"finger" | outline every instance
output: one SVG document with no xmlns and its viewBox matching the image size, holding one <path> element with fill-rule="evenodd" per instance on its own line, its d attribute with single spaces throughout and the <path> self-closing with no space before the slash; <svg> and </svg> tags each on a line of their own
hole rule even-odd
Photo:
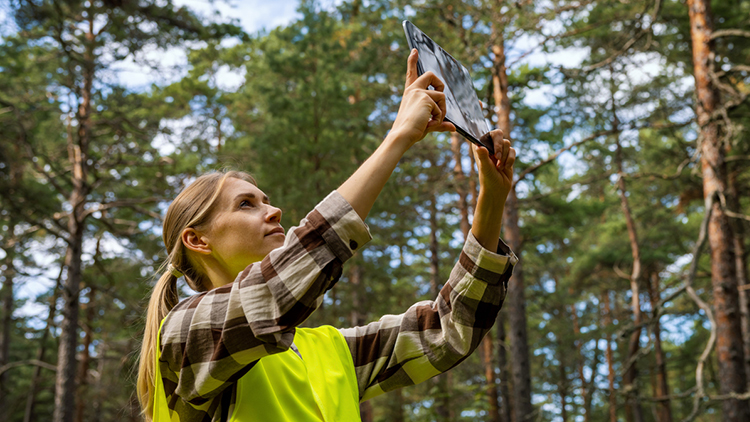
<svg viewBox="0 0 750 422">
<path fill-rule="evenodd" d="M 418 60 L 418 52 L 416 48 L 412 49 L 407 59 L 407 71 L 405 79 L 405 88 L 407 88 L 417 80 L 418 76 L 417 64 Z"/>
<path fill-rule="evenodd" d="M 483 135 L 479 138 L 479 141 L 488 148 L 492 148 L 492 151 L 490 151 L 492 157 L 495 153 L 493 135 L 494 130 L 493 132 L 489 132 Z"/>
<path fill-rule="evenodd" d="M 437 106 L 441 113 L 440 122 L 444 119 L 446 115 L 447 109 L 445 94 L 437 91 L 427 90 L 427 93 Z"/>
<path fill-rule="evenodd" d="M 501 157 L 498 157 L 501 164 L 501 165 L 505 165 L 507 161 L 509 153 L 510 147 L 510 141 L 506 139 L 502 139 L 500 142 L 500 149 L 501 153 Z"/>
<path fill-rule="evenodd" d="M 472 143 L 471 145 L 476 149 L 475 157 L 480 166 L 480 170 L 486 166 L 496 167 L 498 162 L 494 155 L 493 156 L 485 146 L 479 145 Z"/>
<path fill-rule="evenodd" d="M 479 150 L 484 149 L 485 151 L 487 150 L 473 143 L 470 143 L 471 148 L 474 155 L 474 159 L 479 167 L 480 171 L 483 165 L 482 163 L 483 161 L 481 157 L 479 155 L 483 153 Z"/>
<path fill-rule="evenodd" d="M 456 130 L 455 125 L 449 122 L 445 121 L 438 123 L 432 123 L 432 120 L 429 125 L 428 123 L 428 127 L 426 133 L 435 132 L 455 132 Z"/>
<path fill-rule="evenodd" d="M 441 79 L 436 76 L 433 72 L 429 71 L 422 75 L 413 82 L 415 88 L 427 89 L 429 86 L 433 86 L 436 91 L 444 91 L 444 84 Z"/>
<path fill-rule="evenodd" d="M 516 151 L 514 148 L 510 148 L 506 162 L 502 170 L 509 180 L 513 181 L 513 175 L 514 165 L 516 157 Z"/>
</svg>

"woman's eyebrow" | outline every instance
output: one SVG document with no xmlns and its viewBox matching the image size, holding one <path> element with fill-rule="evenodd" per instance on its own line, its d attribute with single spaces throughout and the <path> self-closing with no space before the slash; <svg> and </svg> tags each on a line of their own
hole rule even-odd
<svg viewBox="0 0 750 422">
<path fill-rule="evenodd" d="M 240 193 L 242 194 L 238 194 L 235 198 L 235 202 L 241 198 L 246 198 L 255 199 L 256 195 L 253 193 Z M 269 202 L 269 198 L 267 195 L 263 195 L 263 201 L 267 203 Z"/>
</svg>

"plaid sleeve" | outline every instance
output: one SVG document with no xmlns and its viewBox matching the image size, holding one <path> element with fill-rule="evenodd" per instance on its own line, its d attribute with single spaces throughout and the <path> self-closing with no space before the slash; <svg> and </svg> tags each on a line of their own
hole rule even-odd
<svg viewBox="0 0 750 422">
<path fill-rule="evenodd" d="M 159 366 L 169 407 L 181 414 L 193 414 L 197 408 L 214 409 L 210 402 L 228 386 L 250 370 L 259 359 L 265 356 L 287 350 L 292 343 L 296 327 L 304 321 L 322 302 L 324 293 L 336 283 L 341 274 L 341 265 L 359 248 L 371 239 L 368 228 L 346 200 L 335 190 L 322 201 L 301 221 L 300 225 L 289 230 L 284 245 L 274 250 L 260 262 L 248 266 L 232 283 L 188 298 L 172 309 L 163 322 L 160 341 L 161 353 Z"/>
<path fill-rule="evenodd" d="M 362 327 L 341 329 L 353 356 L 361 401 L 367 400 L 388 391 L 422 382 L 459 364 L 477 348 L 481 340 L 493 325 L 505 297 L 508 281 L 518 259 L 501 240 L 498 254 L 483 248 L 471 233 L 448 280 L 435 300 L 416 303 L 401 315 L 387 315 L 374 322 Z"/>
</svg>

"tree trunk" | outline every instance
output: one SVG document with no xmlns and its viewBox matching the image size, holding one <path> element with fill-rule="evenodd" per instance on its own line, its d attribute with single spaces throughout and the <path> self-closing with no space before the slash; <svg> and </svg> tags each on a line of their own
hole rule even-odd
<svg viewBox="0 0 750 422">
<path fill-rule="evenodd" d="M 100 341 L 97 348 L 98 352 L 97 375 L 95 379 L 93 398 L 90 405 L 90 417 L 89 422 L 101 422 L 102 417 L 101 413 L 103 394 L 102 388 L 103 384 L 103 375 L 105 371 L 106 360 L 104 357 L 106 354 L 106 343 Z"/>
<path fill-rule="evenodd" d="M 78 391 L 76 399 L 76 422 L 84 422 L 86 407 L 90 405 L 90 398 L 88 392 L 88 375 L 91 358 L 89 351 L 92 341 L 92 324 L 95 317 L 95 300 L 96 292 L 95 287 L 91 287 L 88 296 L 88 301 L 85 306 L 86 314 L 86 319 L 83 324 L 84 333 L 83 346 L 81 354 L 81 360 L 79 365 L 78 382 Z"/>
<path fill-rule="evenodd" d="M 6 243 L 3 249 L 5 253 L 2 276 L 3 277 L 2 290 L 2 338 L 0 338 L 0 368 L 10 362 L 10 348 L 14 299 L 14 280 L 16 272 L 14 263 L 16 246 L 17 240 L 15 234 L 15 223 L 11 221 L 8 225 Z M 6 420 L 9 419 L 8 411 L 8 404 L 5 399 L 8 397 L 8 389 L 6 385 L 8 372 L 0 374 L 0 419 Z"/>
<path fill-rule="evenodd" d="M 605 332 L 606 348 L 606 356 L 608 371 L 609 408 L 609 418 L 610 422 L 617 422 L 617 405 L 615 385 L 615 377 L 613 351 L 611 341 L 610 335 Z M 603 320 L 604 324 L 603 328 L 605 329 L 613 324 L 612 311 L 610 304 L 610 292 L 606 290 L 602 296 L 602 300 L 604 304 L 604 315 Z"/>
<path fill-rule="evenodd" d="M 40 340 L 40 347 L 37 354 L 37 360 L 44 361 L 44 357 L 46 352 L 46 344 L 51 332 L 54 327 L 54 320 L 56 313 L 56 306 L 60 290 L 60 283 L 64 269 L 64 267 L 61 267 L 53 292 L 53 296 L 49 300 L 49 310 L 45 329 Z M 30 422 L 34 420 L 34 408 L 36 403 L 37 386 L 40 380 L 42 367 L 37 366 L 34 371 L 31 381 L 27 398 L 23 422 Z"/>
<path fill-rule="evenodd" d="M 512 422 L 512 403 L 510 391 L 510 384 L 512 380 L 508 377 L 509 371 L 507 353 L 507 337 L 505 327 L 505 322 L 506 318 L 505 314 L 502 310 L 498 315 L 496 322 L 496 326 L 498 342 L 498 366 L 500 369 L 500 378 L 499 376 L 501 401 L 500 406 L 500 422 Z"/>
<path fill-rule="evenodd" d="M 569 387 L 567 378 L 566 363 L 566 354 L 567 348 L 562 341 L 562 335 L 556 335 L 557 345 L 557 349 L 559 373 L 558 391 L 560 395 L 561 404 L 560 409 L 562 422 L 568 422 L 568 417 L 567 411 L 568 391 Z"/>
<path fill-rule="evenodd" d="M 362 267 L 353 261 L 349 268 L 349 281 L 351 285 L 351 301 L 352 309 L 350 315 L 350 322 L 353 327 L 365 325 L 365 317 L 358 311 L 363 308 L 360 302 L 361 268 Z M 362 422 L 373 422 L 373 410 L 370 400 L 360 403 L 360 413 Z"/>
<path fill-rule="evenodd" d="M 494 422 L 500 422 L 500 418 L 498 402 L 498 395 L 495 371 L 495 367 L 493 361 L 493 345 L 491 332 L 488 332 L 482 342 L 483 356 L 483 362 L 485 370 L 485 377 L 487 382 L 486 397 L 488 404 L 488 414 L 487 421 Z"/>
<path fill-rule="evenodd" d="M 54 422 L 72 422 L 74 417 L 76 382 L 76 363 L 77 333 L 79 314 L 79 285 L 81 278 L 83 230 L 83 224 L 76 223 L 75 218 L 71 215 L 69 227 L 70 233 L 74 235 L 66 253 L 65 266 L 67 270 L 66 281 L 62 287 L 63 307 L 61 328 L 56 379 L 56 384 Z"/>
<path fill-rule="evenodd" d="M 16 273 L 15 261 L 21 239 L 16 234 L 17 221 L 15 217 L 11 214 L 7 225 L 3 248 L 5 254 L 2 273 L 0 273 L 3 279 L 2 288 L 2 336 L 0 340 L 0 367 L 10 362 L 10 349 L 14 304 L 14 285 Z M 21 143 L 25 141 L 25 137 L 23 136 L 13 143 L 15 161 L 9 156 L 4 158 L 11 158 L 5 163 L 8 167 L 9 183 L 7 193 L 11 199 L 23 188 L 21 184 L 25 165 L 25 160 L 19 159 L 25 155 L 21 152 Z M 8 419 L 10 414 L 6 415 L 9 410 L 6 400 L 8 396 L 7 373 L 2 373 L 0 377 L 0 420 Z M 34 369 L 42 369 L 38 367 Z"/>
<path fill-rule="evenodd" d="M 640 403 L 637 399 L 638 394 L 637 373 L 637 363 L 633 360 L 637 354 L 640 347 L 641 324 L 641 311 L 639 285 L 641 277 L 641 260 L 637 232 L 630 208 L 627 193 L 627 189 L 623 167 L 622 149 L 618 133 L 619 123 L 616 111 L 615 93 L 616 89 L 613 82 L 611 89 L 612 112 L 613 118 L 612 129 L 615 133 L 614 137 L 616 144 L 615 158 L 618 172 L 618 184 L 621 207 L 625 218 L 631 250 L 633 265 L 630 277 L 631 303 L 634 324 L 637 328 L 630 335 L 626 362 L 630 364 L 624 376 L 624 387 L 626 394 L 626 419 L 630 422 L 644 422 L 642 409 Z M 610 65 L 610 72 L 613 72 Z"/>
<path fill-rule="evenodd" d="M 580 395 L 584 403 L 584 421 L 588 422 L 590 417 L 590 406 L 591 400 L 590 393 L 588 389 L 588 383 L 585 377 L 584 370 L 584 357 L 582 349 L 583 342 L 581 336 L 580 324 L 578 319 L 578 315 L 575 306 L 571 305 L 569 311 L 573 324 L 573 329 L 575 341 L 576 353 L 576 360 L 577 372 L 580 384 Z M 569 291 L 571 298 L 574 293 L 572 287 Z M 593 364 L 596 365 L 596 354 Z"/>
<path fill-rule="evenodd" d="M 437 234 L 438 230 L 437 215 L 437 199 L 434 192 L 430 200 L 429 211 L 430 234 L 429 238 L 430 258 L 430 290 L 432 298 L 437 298 L 440 290 L 439 267 L 439 246 Z M 436 388 L 437 392 L 437 396 L 435 399 L 435 410 L 438 421 L 451 421 L 451 410 L 449 393 L 450 389 L 448 382 L 447 374 L 443 373 L 435 377 L 432 381 Z"/>
<path fill-rule="evenodd" d="M 716 349 L 719 368 L 720 394 L 743 393 L 747 388 L 739 302 L 738 284 L 733 235 L 728 218 L 721 206 L 721 201 L 715 201 L 709 222 L 708 239 L 711 250 L 711 271 L 715 316 L 717 328 Z M 719 96 L 711 78 L 713 55 L 713 44 L 710 39 L 713 27 L 709 0 L 688 0 L 696 97 L 696 115 L 700 129 L 699 140 L 703 181 L 704 199 L 719 194 L 727 194 L 726 165 L 718 123 L 712 117 L 719 105 Z M 725 422 L 750 421 L 750 407 L 747 400 L 730 399 L 722 401 L 723 418 Z"/>
<path fill-rule="evenodd" d="M 750 300 L 748 297 L 748 283 L 744 228 L 741 219 L 731 218 L 732 225 L 737 278 L 737 282 L 739 287 L 739 297 L 744 356 L 746 380 L 748 385 L 747 389 L 750 389 Z M 736 171 L 729 174 L 728 181 L 728 187 L 727 204 L 729 209 L 737 213 L 741 213 L 741 207 L 739 201 L 740 196 L 737 187 L 737 179 L 741 171 Z"/>
<path fill-rule="evenodd" d="M 91 134 L 92 93 L 95 68 L 94 55 L 95 40 L 94 23 L 95 16 L 90 16 L 87 37 L 86 49 L 83 55 L 83 85 L 81 91 L 81 100 L 76 117 L 78 127 L 77 142 L 74 142 L 72 134 L 68 135 L 68 155 L 72 172 L 72 188 L 68 203 L 71 210 L 68 217 L 67 238 L 68 244 L 65 257 L 66 279 L 62 287 L 62 295 L 64 303 L 55 387 L 55 407 L 53 417 L 53 422 L 73 422 L 75 414 L 77 332 L 79 315 L 79 293 L 82 271 L 82 251 L 85 223 L 84 209 L 90 188 L 87 182 L 88 164 L 88 150 Z"/>
<path fill-rule="evenodd" d="M 389 393 L 391 399 L 389 402 L 391 405 L 390 409 L 390 413 L 388 416 L 387 421 L 396 422 L 405 422 L 404 407 L 403 389 L 398 389 Z"/>
<path fill-rule="evenodd" d="M 594 348 L 594 352 L 589 379 L 585 384 L 587 387 L 587 393 L 584 402 L 584 422 L 591 422 L 592 418 L 592 406 L 595 389 L 595 381 L 598 373 L 599 357 L 599 352 L 598 341 L 597 344 Z M 597 315 L 601 315 L 601 308 L 598 304 L 597 309 Z M 584 357 L 581 353 L 580 357 L 583 361 Z"/>
<path fill-rule="evenodd" d="M 514 268 L 514 274 L 510 282 L 506 300 L 510 323 L 510 330 L 509 337 L 513 362 L 512 366 L 513 386 L 513 408 L 515 412 L 515 422 L 523 422 L 531 418 L 534 410 L 531 401 L 531 380 L 525 308 L 524 282 L 521 260 Z M 492 29 L 492 42 L 493 62 L 492 75 L 494 100 L 497 109 L 498 129 L 502 130 L 506 138 L 510 138 L 511 129 L 510 120 L 510 102 L 507 94 L 508 82 L 505 64 L 504 39 L 499 25 L 500 19 L 496 19 Z M 518 214 L 518 203 L 514 184 L 506 201 L 503 218 L 504 236 L 506 241 L 517 256 L 521 257 L 521 237 Z"/>
<path fill-rule="evenodd" d="M 463 142 L 462 136 L 455 132 L 451 135 L 451 146 L 454 162 L 454 183 L 456 191 L 459 197 L 458 204 L 460 219 L 460 228 L 464 236 L 464 240 L 467 239 L 470 230 L 469 217 L 469 208 L 467 200 L 466 177 L 463 168 L 462 161 L 461 146 Z"/>
<path fill-rule="evenodd" d="M 658 397 L 667 397 L 669 394 L 668 381 L 666 367 L 666 361 L 661 342 L 660 333 L 661 328 L 658 319 L 653 325 L 654 346 L 656 373 L 656 384 L 655 395 Z M 657 422 L 672 422 L 671 401 L 667 399 L 656 403 Z M 649 283 L 649 291 L 650 301 L 653 309 L 660 299 L 659 276 L 657 272 L 651 273 L 651 283 Z"/>
</svg>

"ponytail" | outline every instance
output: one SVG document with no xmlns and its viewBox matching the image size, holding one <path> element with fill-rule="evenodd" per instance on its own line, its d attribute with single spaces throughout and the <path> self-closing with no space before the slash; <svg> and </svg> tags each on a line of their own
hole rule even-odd
<svg viewBox="0 0 750 422">
<path fill-rule="evenodd" d="M 183 273 L 187 285 L 197 292 L 205 291 L 212 284 L 198 267 L 193 264 L 180 238 L 184 229 L 191 227 L 199 227 L 210 222 L 212 208 L 219 196 L 225 180 L 230 177 L 243 180 L 258 186 L 253 177 L 247 173 L 235 171 L 208 173 L 201 176 L 179 194 L 168 208 L 163 225 L 163 239 L 169 255 L 166 262 L 156 274 L 161 274 L 152 291 L 148 305 L 144 335 L 141 350 L 137 382 L 136 386 L 138 398 L 146 421 L 151 422 L 153 413 L 155 384 L 155 361 L 159 329 L 162 321 L 171 310 L 178 304 L 179 298 L 176 281 Z"/>
<path fill-rule="evenodd" d="M 154 287 L 148 305 L 144 335 L 141 350 L 141 357 L 138 374 L 137 385 L 137 395 L 147 421 L 151 421 L 153 410 L 153 393 L 155 382 L 155 358 L 158 346 L 158 333 L 161 322 L 169 312 L 178 302 L 179 298 L 177 288 L 176 277 L 172 272 L 167 270 L 161 276 Z"/>
</svg>

